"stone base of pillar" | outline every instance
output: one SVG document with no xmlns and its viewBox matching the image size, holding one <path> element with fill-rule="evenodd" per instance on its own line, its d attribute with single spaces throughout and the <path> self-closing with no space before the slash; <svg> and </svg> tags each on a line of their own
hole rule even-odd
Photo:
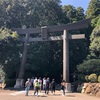
<svg viewBox="0 0 100 100">
<path fill-rule="evenodd" d="M 24 79 L 16 79 L 16 85 L 15 83 L 14 88 L 20 88 L 24 87 L 24 86 L 23 82 L 24 84 Z"/>
<path fill-rule="evenodd" d="M 66 83 L 66 92 L 72 92 L 71 89 L 71 83 Z"/>
</svg>

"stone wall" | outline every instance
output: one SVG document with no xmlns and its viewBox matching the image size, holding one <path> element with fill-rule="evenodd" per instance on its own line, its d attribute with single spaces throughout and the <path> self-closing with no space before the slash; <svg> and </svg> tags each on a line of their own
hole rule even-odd
<svg viewBox="0 0 100 100">
<path fill-rule="evenodd" d="M 89 94 L 92 95 L 99 96 L 100 98 L 100 83 L 84 83 L 82 87 L 82 89 L 81 93 Z"/>
</svg>

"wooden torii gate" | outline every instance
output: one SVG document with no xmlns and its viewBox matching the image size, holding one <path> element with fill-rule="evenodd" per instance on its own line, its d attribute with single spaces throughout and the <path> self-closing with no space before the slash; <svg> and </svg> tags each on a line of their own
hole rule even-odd
<svg viewBox="0 0 100 100">
<path fill-rule="evenodd" d="M 16 81 L 16 83 L 14 87 L 17 88 L 22 87 L 24 72 L 24 68 L 26 61 L 27 50 L 27 46 L 28 42 L 39 41 L 54 41 L 63 40 L 63 79 L 68 83 L 67 86 L 67 91 L 70 91 L 69 75 L 69 39 L 84 39 L 85 37 L 85 35 L 84 34 L 72 35 L 67 31 L 73 30 L 87 28 L 89 23 L 90 23 L 91 19 L 84 19 L 86 20 L 82 20 L 76 23 L 70 24 L 59 25 L 49 26 L 47 28 L 47 26 L 36 28 L 20 29 L 22 28 L 15 28 L 11 29 L 14 31 L 18 31 L 17 32 L 19 35 L 24 34 L 26 35 L 24 39 L 23 38 L 24 43 L 24 47 L 23 52 L 21 65 L 18 78 Z M 63 32 L 63 35 L 61 36 L 50 36 L 49 38 L 48 33 L 52 33 L 50 32 Z M 36 33 L 41 34 L 41 37 L 32 38 L 31 39 L 30 34 L 34 34 Z"/>
</svg>

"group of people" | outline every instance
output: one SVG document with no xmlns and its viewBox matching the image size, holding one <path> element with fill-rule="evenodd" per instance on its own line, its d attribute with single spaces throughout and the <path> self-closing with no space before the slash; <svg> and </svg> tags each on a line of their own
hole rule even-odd
<svg viewBox="0 0 100 100">
<path fill-rule="evenodd" d="M 32 78 L 30 79 L 29 77 L 25 83 L 25 85 L 26 89 L 25 87 L 26 92 L 26 96 L 28 96 L 28 95 L 30 88 L 33 88 L 34 92 L 34 96 L 37 95 L 38 97 L 38 93 L 41 92 L 42 89 L 45 93 L 46 94 L 48 94 L 50 89 L 51 91 L 51 93 L 55 94 L 55 81 L 53 78 L 51 82 L 50 82 L 49 78 L 45 78 L 45 76 L 42 80 L 40 76 L 40 78 L 34 77 L 36 78 Z"/>
</svg>

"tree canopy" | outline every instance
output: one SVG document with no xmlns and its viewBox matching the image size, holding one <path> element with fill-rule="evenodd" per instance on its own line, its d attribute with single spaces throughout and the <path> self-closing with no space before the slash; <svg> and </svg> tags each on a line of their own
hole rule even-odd
<svg viewBox="0 0 100 100">
<path fill-rule="evenodd" d="M 99 58 L 100 60 L 100 25 L 99 20 L 97 25 L 92 32 L 90 39 L 91 42 L 90 47 L 91 56 L 97 58 Z"/>
</svg>

